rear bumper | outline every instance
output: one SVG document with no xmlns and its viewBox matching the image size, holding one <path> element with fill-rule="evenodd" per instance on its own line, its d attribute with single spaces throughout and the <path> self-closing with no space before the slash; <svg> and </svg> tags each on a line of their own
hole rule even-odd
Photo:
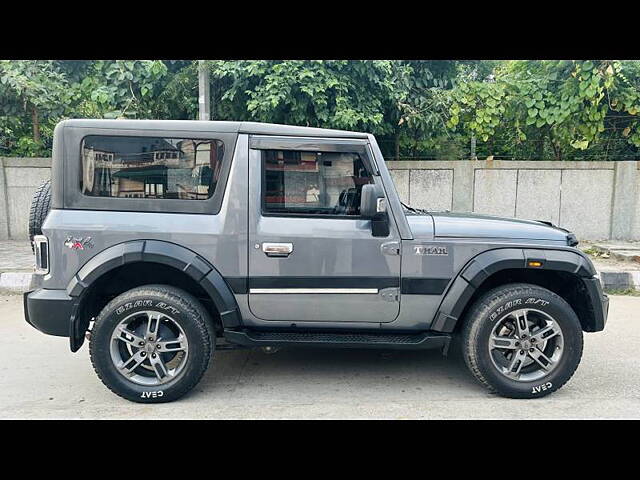
<svg viewBox="0 0 640 480">
<path fill-rule="evenodd" d="M 592 324 L 587 326 L 586 331 L 595 332 L 603 330 L 606 324 L 609 306 L 609 297 L 603 292 L 602 285 L 599 278 L 590 278 L 588 279 L 583 279 L 585 284 L 590 301 L 593 308 L 593 320 Z"/>
<path fill-rule="evenodd" d="M 56 336 L 70 337 L 70 322 L 74 306 L 75 298 L 68 296 L 66 290 L 56 290 L 38 289 L 24 294 L 24 307 L 25 319 L 29 324 L 43 333 Z"/>
</svg>

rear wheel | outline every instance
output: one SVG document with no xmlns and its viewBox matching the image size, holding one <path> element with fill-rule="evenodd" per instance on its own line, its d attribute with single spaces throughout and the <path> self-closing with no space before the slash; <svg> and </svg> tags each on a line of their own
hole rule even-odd
<svg viewBox="0 0 640 480">
<path fill-rule="evenodd" d="M 173 287 L 160 285 L 150 285 L 133 289 L 117 297 L 104 308 L 96 320 L 91 334 L 90 355 L 95 371 L 106 386 L 118 395 L 135 402 L 156 403 L 172 401 L 184 395 L 196 385 L 206 370 L 215 345 L 215 338 L 207 312 L 195 298 L 182 290 Z"/>
<path fill-rule="evenodd" d="M 542 287 L 526 284 L 509 284 L 489 291 L 474 304 L 467 317 L 462 334 L 462 347 L 465 360 L 473 375 L 489 389 L 507 397 L 516 398 L 532 398 L 544 396 L 558 389 L 568 381 L 576 370 L 581 358 L 583 345 L 582 329 L 576 314 L 563 298 Z"/>
</svg>

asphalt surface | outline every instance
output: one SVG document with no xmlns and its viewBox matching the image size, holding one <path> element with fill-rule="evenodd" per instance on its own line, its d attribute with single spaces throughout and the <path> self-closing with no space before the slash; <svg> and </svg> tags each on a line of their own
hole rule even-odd
<svg viewBox="0 0 640 480">
<path fill-rule="evenodd" d="M 410 352 L 365 350 L 289 349 L 270 354 L 259 350 L 219 351 L 200 384 L 187 396 L 175 403 L 155 405 L 134 404 L 114 395 L 101 384 L 91 366 L 86 345 L 75 355 L 68 350 L 68 339 L 43 335 L 23 321 L 21 296 L 0 296 L 0 418 L 107 419 L 261 419 L 517 419 L 640 418 L 640 297 L 612 296 L 608 325 L 604 332 L 585 335 L 585 348 L 581 364 L 570 382 L 549 397 L 533 400 L 511 400 L 487 393 L 470 375 L 461 360 L 442 357 L 438 351 L 416 351 Z"/>
</svg>

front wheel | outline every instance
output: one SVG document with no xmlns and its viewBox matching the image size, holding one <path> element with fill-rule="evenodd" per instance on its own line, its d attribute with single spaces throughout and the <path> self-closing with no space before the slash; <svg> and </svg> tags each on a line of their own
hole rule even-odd
<svg viewBox="0 0 640 480">
<path fill-rule="evenodd" d="M 148 285 L 130 290 L 113 299 L 100 313 L 91 332 L 90 357 L 95 370 L 102 382 L 112 391 L 122 397 L 135 402 L 148 403 L 168 402 L 183 396 L 197 384 L 206 370 L 215 345 L 215 338 L 207 312 L 193 296 L 177 288 L 161 285 Z"/>
<path fill-rule="evenodd" d="M 513 398 L 532 398 L 545 396 L 560 388 L 571 378 L 580 361 L 583 348 L 583 339 L 581 325 L 574 311 L 565 300 L 545 288 L 528 284 L 510 284 L 498 287 L 486 293 L 472 306 L 466 319 L 462 335 L 462 344 L 465 361 L 474 376 L 489 389 L 503 396 Z"/>
</svg>

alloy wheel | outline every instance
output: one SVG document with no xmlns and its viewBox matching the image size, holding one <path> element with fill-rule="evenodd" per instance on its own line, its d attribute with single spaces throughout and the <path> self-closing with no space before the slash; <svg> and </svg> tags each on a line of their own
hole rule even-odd
<svg viewBox="0 0 640 480">
<path fill-rule="evenodd" d="M 564 349 L 564 339 L 561 327 L 549 314 L 535 309 L 521 309 L 508 313 L 497 321 L 491 333 L 488 347 L 492 363 L 501 374 L 515 381 L 526 382 L 539 380 L 550 374 L 558 365 L 562 357 Z"/>
<path fill-rule="evenodd" d="M 165 384 L 179 377 L 185 368 L 189 351 L 187 338 L 182 328 L 174 319 L 163 312 L 155 311 L 141 311 L 128 316 L 117 324 L 111 337 L 110 352 L 113 364 L 118 372 L 127 379 L 140 385 L 151 386 Z"/>
</svg>

